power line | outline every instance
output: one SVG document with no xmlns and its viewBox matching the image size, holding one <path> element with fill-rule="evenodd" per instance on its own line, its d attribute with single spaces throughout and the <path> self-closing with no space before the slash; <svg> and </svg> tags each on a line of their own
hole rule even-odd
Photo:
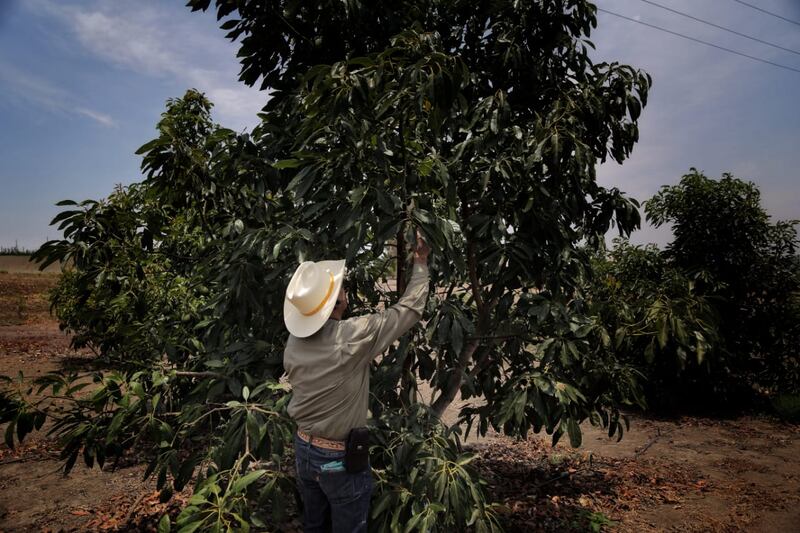
<svg viewBox="0 0 800 533">
<path fill-rule="evenodd" d="M 783 20 L 790 23 L 800 26 L 800 22 L 792 19 L 787 18 L 778 14 L 768 11 L 764 9 L 741 0 L 733 0 L 733 1 L 751 8 L 769 15 Z"/>
<path fill-rule="evenodd" d="M 640 0 L 640 1 L 671 12 L 690 19 L 707 25 L 733 34 L 742 37 L 785 51 L 800 55 L 798 51 L 775 44 L 737 31 L 699 18 L 691 15 L 660 4 L 650 0 Z"/>
<path fill-rule="evenodd" d="M 800 69 L 776 63 L 740 52 L 683 34 L 629 17 L 598 7 L 597 10 L 617 17 L 661 31 L 686 39 L 715 48 L 740 56 L 784 69 L 800 73 Z"/>
</svg>

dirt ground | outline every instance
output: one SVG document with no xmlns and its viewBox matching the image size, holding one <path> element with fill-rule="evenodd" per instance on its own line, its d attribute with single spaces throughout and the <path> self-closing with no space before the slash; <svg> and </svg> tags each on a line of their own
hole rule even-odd
<svg viewBox="0 0 800 533">
<path fill-rule="evenodd" d="M 499 436 L 469 441 L 468 446 L 480 453 L 475 463 L 489 484 L 488 493 L 503 506 L 501 520 L 507 531 L 645 531 L 780 532 L 800 531 L 800 428 L 761 414 L 725 420 L 691 417 L 663 420 L 631 413 L 631 427 L 619 444 L 602 431 L 584 424 L 583 446 L 574 450 L 564 441 L 553 450 L 546 435 L 533 436 L 523 442 Z M 153 481 L 142 481 L 144 465 L 128 460 L 113 473 L 110 467 L 90 470 L 79 462 L 67 478 L 59 472 L 58 445 L 41 430 L 13 450 L 0 443 L 0 533 L 27 531 L 151 531 L 162 513 L 178 509 L 186 498 L 182 495 L 169 504 L 159 504 Z M 69 339 L 48 316 L 44 292 L 55 283 L 55 275 L 0 273 L 0 373 L 13 376 L 22 370 L 27 378 L 61 368 L 87 369 L 92 354 L 70 350 Z M 19 296 L 25 300 L 25 313 L 19 313 Z"/>
</svg>

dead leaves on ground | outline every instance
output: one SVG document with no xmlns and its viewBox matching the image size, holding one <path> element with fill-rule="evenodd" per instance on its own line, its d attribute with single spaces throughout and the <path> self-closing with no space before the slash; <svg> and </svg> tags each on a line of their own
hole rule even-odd
<svg viewBox="0 0 800 533">
<path fill-rule="evenodd" d="M 513 442 L 498 440 L 479 446 L 480 456 L 475 463 L 489 482 L 489 492 L 504 506 L 503 523 L 508 531 L 561 531 L 566 530 L 597 531 L 623 519 L 628 512 L 661 504 L 680 505 L 687 495 L 707 491 L 713 484 L 701 474 L 686 466 L 672 464 L 668 466 L 651 458 L 610 459 L 579 451 L 557 452 L 535 437 L 525 441 Z"/>
<path fill-rule="evenodd" d="M 66 531 L 119 532 L 155 532 L 160 518 L 167 512 L 174 518 L 186 504 L 190 496 L 188 493 L 177 494 L 167 503 L 159 502 L 159 491 L 147 491 L 138 495 L 134 494 L 118 495 L 110 498 L 95 508 L 80 507 L 69 510 L 67 514 L 77 517 L 87 517 L 85 522 L 78 527 L 70 529 L 43 529 L 44 533 L 60 533 Z"/>
</svg>

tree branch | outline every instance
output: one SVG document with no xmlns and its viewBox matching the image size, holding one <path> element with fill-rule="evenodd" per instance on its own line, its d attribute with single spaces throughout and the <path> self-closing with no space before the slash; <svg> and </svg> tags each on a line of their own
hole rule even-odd
<svg viewBox="0 0 800 533">
<path fill-rule="evenodd" d="M 495 335 L 473 336 L 467 337 L 467 340 L 505 340 L 515 338 L 521 338 L 525 340 L 533 340 L 518 334 L 504 334 L 502 335 Z"/>
<path fill-rule="evenodd" d="M 482 295 L 477 265 L 475 245 L 474 241 L 467 236 L 466 240 L 467 264 L 470 283 L 477 312 L 477 319 L 476 336 L 469 338 L 467 344 L 463 347 L 457 363 L 446 385 L 439 396 L 434 402 L 431 407 L 436 416 L 440 418 L 448 406 L 452 403 L 462 384 L 466 368 L 480 344 L 484 333 L 488 326 L 490 309 L 496 304 L 497 298 L 493 299 L 490 306 L 486 305 Z M 462 216 L 465 221 L 471 213 L 467 202 L 462 200 Z M 466 223 L 461 226 L 466 228 Z"/>
<path fill-rule="evenodd" d="M 447 384 L 439 396 L 430 407 L 435 414 L 439 419 L 450 404 L 451 404 L 460 388 L 463 381 L 464 371 L 479 345 L 479 340 L 473 340 L 466 345 L 462 350 L 457 364 L 448 380 Z"/>
<path fill-rule="evenodd" d="M 476 359 L 476 363 L 473 367 L 468 376 L 470 379 L 474 379 L 477 375 L 485 369 L 489 361 L 492 350 L 488 346 L 484 346 L 480 354 Z"/>
<path fill-rule="evenodd" d="M 477 307 L 479 321 L 485 312 L 484 306 L 485 306 L 481 290 L 481 288 L 477 271 L 477 266 L 474 242 L 470 239 L 468 239 L 467 246 L 467 253 L 468 271 L 474 299 Z"/>
<path fill-rule="evenodd" d="M 213 378 L 227 379 L 229 377 L 220 373 L 208 371 L 176 371 L 175 375 L 183 377 Z"/>
</svg>

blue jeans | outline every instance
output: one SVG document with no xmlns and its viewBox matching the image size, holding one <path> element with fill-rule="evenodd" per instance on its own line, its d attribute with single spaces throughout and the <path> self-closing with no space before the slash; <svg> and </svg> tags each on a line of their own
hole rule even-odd
<svg viewBox="0 0 800 533">
<path fill-rule="evenodd" d="M 346 472 L 343 464 L 345 452 L 320 448 L 307 443 L 295 435 L 296 471 L 297 486 L 303 501 L 304 533 L 330 532 L 335 533 L 367 532 L 367 519 L 373 486 L 371 468 L 356 474 Z"/>
</svg>

